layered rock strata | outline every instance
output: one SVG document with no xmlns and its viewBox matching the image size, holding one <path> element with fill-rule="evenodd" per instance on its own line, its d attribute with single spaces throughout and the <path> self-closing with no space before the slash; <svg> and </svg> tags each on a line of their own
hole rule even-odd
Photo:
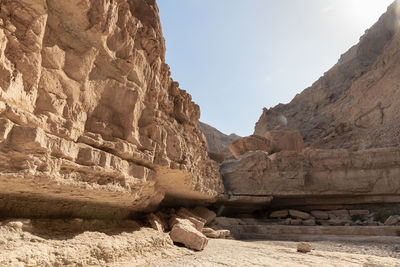
<svg viewBox="0 0 400 267">
<path fill-rule="evenodd" d="M 229 198 L 244 196 L 256 199 L 270 196 L 273 206 L 302 206 L 319 205 L 381 203 L 400 203 L 400 149 L 394 148 L 381 148 L 354 152 L 343 149 L 330 150 L 306 149 L 302 152 L 290 151 L 284 151 L 270 155 L 262 151 L 248 152 L 239 159 L 225 162 L 220 166 L 226 190 Z"/>
<path fill-rule="evenodd" d="M 162 35 L 157 6 L 154 0 L 83 0 L 62 1 L 50 0 L 5 0 L 0 2 L 0 208 L 4 214 L 44 216 L 49 215 L 123 217 L 134 211 L 147 211 L 158 205 L 166 197 L 170 199 L 210 200 L 223 190 L 217 164 L 208 158 L 204 136 L 196 126 L 200 115 L 199 107 L 191 101 L 191 96 L 181 89 L 170 77 L 169 67 L 165 62 L 165 42 Z"/>
</svg>

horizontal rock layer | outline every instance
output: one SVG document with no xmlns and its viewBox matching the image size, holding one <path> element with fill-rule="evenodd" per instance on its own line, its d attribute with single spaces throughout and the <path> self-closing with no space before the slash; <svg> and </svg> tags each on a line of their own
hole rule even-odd
<svg viewBox="0 0 400 267">
<path fill-rule="evenodd" d="M 225 162 L 221 165 L 221 170 L 225 187 L 228 194 L 228 198 L 234 200 L 241 196 L 256 200 L 262 197 L 270 197 L 275 206 L 307 205 L 347 204 L 388 203 L 400 202 L 399 192 L 400 188 L 400 148 L 382 148 L 355 152 L 351 152 L 344 149 L 330 150 L 306 149 L 301 153 L 293 151 L 284 151 L 270 155 L 262 151 L 248 152 L 239 159 Z"/>
<path fill-rule="evenodd" d="M 124 216 L 131 211 L 145 211 L 157 206 L 166 195 L 171 199 L 210 200 L 223 189 L 217 165 L 207 157 L 205 138 L 196 126 L 201 113 L 198 106 L 191 101 L 191 96 L 178 88 L 178 84 L 171 79 L 168 65 L 164 63 L 165 43 L 162 35 L 157 6 L 154 0 L 83 0 L 62 1 L 50 0 L 5 0 L 0 3 L 0 196 L 0 211 L 22 215 L 43 215 L 63 212 L 63 203 L 68 203 L 65 212 L 71 215 L 97 216 L 95 208 L 86 208 L 98 205 L 99 212 L 108 206 L 126 210 L 116 213 Z M 26 199 L 26 206 L 14 204 Z M 114 212 L 104 209 L 104 216 Z M 51 201 L 55 210 L 46 207 Z"/>
</svg>

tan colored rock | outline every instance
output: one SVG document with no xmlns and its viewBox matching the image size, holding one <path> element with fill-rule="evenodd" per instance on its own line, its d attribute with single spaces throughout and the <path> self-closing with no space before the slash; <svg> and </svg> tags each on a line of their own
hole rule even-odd
<svg viewBox="0 0 400 267">
<path fill-rule="evenodd" d="M 208 224 L 212 222 L 216 217 L 216 213 L 204 207 L 198 206 L 192 211 L 195 215 L 204 219 L 205 221 L 206 219 L 206 224 Z"/>
<path fill-rule="evenodd" d="M 312 251 L 312 246 L 310 244 L 306 243 L 301 243 L 297 245 L 297 251 L 303 253 L 308 253 Z"/>
<path fill-rule="evenodd" d="M 198 127 L 205 136 L 207 142 L 207 146 L 210 158 L 220 163 L 226 160 L 233 158 L 233 156 L 229 149 L 229 145 L 234 141 L 240 138 L 240 136 L 233 134 L 227 135 L 223 133 L 211 126 L 205 123 L 199 121 Z"/>
<path fill-rule="evenodd" d="M 207 238 L 200 232 L 194 228 L 192 223 L 188 220 L 183 219 L 179 219 L 179 222 L 174 225 L 170 233 L 170 236 L 173 241 L 184 245 L 189 248 L 199 251 L 203 250 L 206 246 L 208 242 Z"/>
<path fill-rule="evenodd" d="M 308 213 L 296 210 L 290 209 L 289 211 L 289 215 L 293 218 L 301 219 L 306 220 L 310 218 L 310 214 Z"/>
<path fill-rule="evenodd" d="M 400 220 L 400 216 L 396 215 L 391 215 L 393 216 L 388 217 L 384 223 L 386 225 L 396 225 Z"/>
<path fill-rule="evenodd" d="M 277 130 L 272 130 L 274 131 L 269 131 L 263 136 L 267 139 L 270 140 L 273 144 L 273 152 L 278 152 L 286 150 L 293 151 L 301 152 L 303 148 L 304 144 L 303 143 L 303 139 L 299 131 Z"/>
<path fill-rule="evenodd" d="M 274 211 L 269 214 L 269 217 L 272 218 L 284 218 L 288 216 L 289 215 L 289 211 L 287 210 L 276 210 L 278 211 Z"/>
<path fill-rule="evenodd" d="M 329 216 L 331 219 L 335 219 L 350 220 L 350 218 L 349 211 L 347 210 L 334 210 L 329 212 Z"/>
<path fill-rule="evenodd" d="M 230 236 L 230 231 L 228 230 L 215 230 L 211 228 L 203 228 L 202 232 L 206 237 L 211 238 L 217 238 L 224 239 Z"/>
<path fill-rule="evenodd" d="M 200 231 L 202 230 L 207 221 L 201 217 L 198 216 L 194 214 L 188 210 L 184 208 L 182 208 L 178 210 L 177 215 L 179 217 L 191 221 L 197 230 Z"/>
<path fill-rule="evenodd" d="M 161 219 L 153 213 L 152 213 L 147 216 L 147 220 L 150 224 L 153 229 L 160 232 L 164 232 L 165 228 L 164 229 L 164 225 Z"/>
<path fill-rule="evenodd" d="M 291 219 L 290 221 L 290 225 L 302 225 L 303 221 L 302 219 Z"/>
<path fill-rule="evenodd" d="M 228 229 L 232 226 L 241 225 L 241 224 L 245 224 L 244 221 L 238 218 L 220 217 L 216 217 L 212 224 L 213 226 L 217 226 L 219 230 L 220 229 Z"/>
<path fill-rule="evenodd" d="M 354 152 L 343 149 L 305 149 L 300 153 L 293 151 L 284 151 L 269 155 L 263 151 L 250 152 L 244 155 L 238 160 L 224 162 L 221 167 L 225 188 L 228 193 L 235 197 L 244 196 L 256 198 L 262 196 L 268 196 L 273 197 L 275 207 L 280 205 L 284 207 L 295 205 L 299 206 L 320 205 L 362 204 L 381 203 L 399 203 L 400 199 L 395 191 L 400 187 L 400 182 L 397 178 L 400 174 L 400 148 L 382 148 Z M 348 211 L 333 211 L 331 218 L 337 218 L 350 219 Z"/>
<path fill-rule="evenodd" d="M 258 136 L 253 135 L 251 136 L 245 137 L 238 139 L 230 144 L 229 147 L 230 150 L 236 159 L 238 159 L 244 154 L 251 151 L 263 151 L 269 153 L 273 152 L 273 145 L 271 141 L 265 138 Z"/>
<path fill-rule="evenodd" d="M 306 226 L 315 226 L 316 224 L 316 223 L 315 219 L 306 219 L 308 220 L 303 220 L 302 224 Z"/>
<path fill-rule="evenodd" d="M 325 220 L 329 219 L 329 213 L 325 211 L 311 211 L 311 215 L 315 217 L 316 219 Z"/>
<path fill-rule="evenodd" d="M 0 30 L 0 186 L 0 195 L 13 195 L 15 199 L 0 198 L 0 209 L 17 216 L 35 216 L 112 217 L 128 217 L 131 213 L 153 211 L 164 198 L 175 203 L 184 201 L 191 205 L 211 201 L 224 190 L 217 164 L 208 157 L 206 142 L 203 135 L 197 127 L 200 111 L 187 92 L 179 88 L 179 84 L 171 79 L 169 67 L 165 62 L 165 45 L 156 2 L 143 0 L 99 1 L 47 1 L 17 0 L 0 2 L 0 22 L 5 25 Z"/>
</svg>

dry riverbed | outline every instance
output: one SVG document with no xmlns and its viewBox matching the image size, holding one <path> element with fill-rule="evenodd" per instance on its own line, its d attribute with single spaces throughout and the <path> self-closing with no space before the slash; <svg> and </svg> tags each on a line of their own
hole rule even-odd
<svg viewBox="0 0 400 267">
<path fill-rule="evenodd" d="M 195 253 L 173 258 L 165 259 L 153 264 L 152 266 L 223 266 L 325 266 L 400 266 L 400 261 L 399 246 L 391 242 L 375 244 L 374 243 L 344 242 L 310 242 L 314 249 L 311 253 L 303 254 L 296 251 L 297 242 L 261 241 L 214 240 L 209 240 L 209 244 L 203 252 Z"/>
<path fill-rule="evenodd" d="M 133 221 L 109 222 L 105 221 L 77 219 L 73 220 L 17 220 L 0 222 L 0 266 L 111 266 L 117 267 L 128 266 L 231 266 L 360 266 L 400 266 L 400 243 L 398 237 L 380 237 L 374 240 L 358 237 L 349 241 L 331 241 L 309 242 L 314 248 L 311 253 L 303 254 L 296 251 L 297 242 L 269 241 L 245 241 L 218 239 L 210 239 L 207 247 L 202 252 L 195 252 L 186 248 L 173 245 L 168 233 L 163 233 L 144 227 Z"/>
</svg>

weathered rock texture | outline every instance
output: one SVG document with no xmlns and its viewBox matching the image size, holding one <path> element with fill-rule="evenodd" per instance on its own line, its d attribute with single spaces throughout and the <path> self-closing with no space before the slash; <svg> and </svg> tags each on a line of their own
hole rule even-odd
<svg viewBox="0 0 400 267">
<path fill-rule="evenodd" d="M 393 3 L 375 25 L 370 28 L 360 39 L 360 43 L 353 47 L 340 58 L 339 62 L 314 84 L 295 97 L 289 104 L 281 104 L 268 110 L 264 109 L 263 113 L 255 127 L 255 134 L 262 136 L 269 130 L 278 129 L 287 129 L 300 130 L 306 144 L 318 148 L 349 148 L 353 150 L 400 145 L 400 26 L 399 22 L 400 12 L 399 4 Z"/>
<path fill-rule="evenodd" d="M 154 0 L 75 0 L 69 1 L 45 0 L 2 0 L 0 6 L 0 209 L 7 214 L 32 215 L 42 216 L 47 214 L 79 216 L 125 216 L 131 211 L 144 211 L 159 204 L 165 196 L 169 199 L 209 200 L 223 189 L 216 163 L 208 158 L 206 150 L 206 141 L 196 125 L 200 116 L 199 107 L 191 101 L 191 96 L 178 88 L 178 84 L 171 79 L 168 65 L 164 63 L 165 43 L 162 34 L 157 5 Z"/>
<path fill-rule="evenodd" d="M 198 128 L 202 131 L 206 138 L 209 155 L 211 158 L 218 162 L 221 162 L 228 159 L 232 159 L 232 154 L 229 149 L 229 145 L 234 141 L 240 138 L 240 136 L 233 134 L 227 135 L 221 132 L 209 125 L 201 122 L 198 123 Z"/>
<path fill-rule="evenodd" d="M 400 150 L 396 148 L 382 148 L 353 152 L 344 149 L 330 150 L 306 149 L 300 153 L 293 151 L 284 151 L 270 155 L 262 151 L 250 152 L 244 155 L 238 160 L 225 161 L 221 166 L 225 187 L 230 196 L 251 196 L 255 198 L 269 196 L 273 198 L 272 202 L 277 206 L 312 205 L 356 204 L 365 203 L 391 203 L 400 202 Z"/>
<path fill-rule="evenodd" d="M 235 141 L 229 145 L 229 149 L 236 159 L 238 159 L 244 154 L 250 151 L 262 151 L 268 153 L 272 153 L 274 149 L 274 144 L 271 140 L 255 135 L 251 135 L 253 136 L 244 137 L 239 139 Z"/>
<path fill-rule="evenodd" d="M 273 130 L 267 132 L 264 137 L 272 142 L 273 146 L 273 152 L 288 151 L 294 151 L 301 152 L 303 148 L 304 144 L 303 143 L 303 139 L 301 135 L 298 131 Z"/>
</svg>

